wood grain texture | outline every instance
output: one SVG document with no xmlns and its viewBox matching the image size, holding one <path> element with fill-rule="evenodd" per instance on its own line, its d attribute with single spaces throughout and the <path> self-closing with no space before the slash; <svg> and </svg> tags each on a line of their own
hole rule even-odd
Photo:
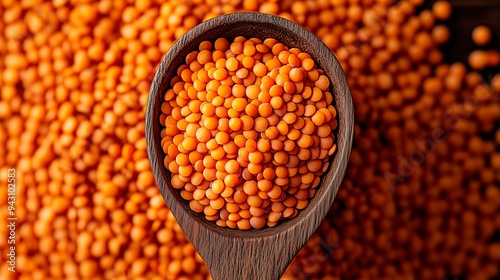
<svg viewBox="0 0 500 280">
<path fill-rule="evenodd" d="M 350 153 L 353 130 L 353 107 L 349 87 L 342 69 L 332 52 L 319 39 L 302 27 L 288 20 L 269 15 L 248 12 L 225 15 L 203 23 L 188 32 L 176 42 L 164 57 L 154 78 L 150 89 L 146 115 L 146 135 L 150 162 L 158 186 L 164 199 L 187 237 L 193 244 L 208 266 L 214 279 L 254 280 L 278 279 L 296 254 L 320 224 L 329 210 L 344 176 Z M 309 53 L 332 82 L 331 90 L 334 97 L 334 104 L 338 112 L 337 146 L 339 150 L 331 160 L 330 169 L 324 176 L 315 196 L 307 208 L 301 211 L 294 219 L 283 222 L 272 228 L 245 231 L 218 227 L 212 222 L 205 220 L 204 215 L 193 212 L 175 189 L 170 185 L 171 175 L 162 163 L 165 155 L 162 150 L 160 132 L 162 128 L 159 122 L 161 102 L 171 80 L 189 52 L 197 48 L 198 44 L 206 39 L 213 42 L 216 38 L 223 37 L 231 40 L 240 35 L 247 37 L 257 37 L 262 39 L 273 37 L 290 47 L 297 47 Z"/>
</svg>

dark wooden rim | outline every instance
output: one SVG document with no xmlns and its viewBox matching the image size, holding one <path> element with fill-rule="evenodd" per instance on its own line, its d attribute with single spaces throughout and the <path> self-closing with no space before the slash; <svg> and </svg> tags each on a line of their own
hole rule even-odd
<svg viewBox="0 0 500 280">
<path fill-rule="evenodd" d="M 178 221 L 180 225 L 197 222 L 202 228 L 212 231 L 229 238 L 260 238 L 273 236 L 296 227 L 306 227 L 314 231 L 325 217 L 332 203 L 344 176 L 350 153 L 352 141 L 354 117 L 352 101 L 348 84 L 344 73 L 337 59 L 327 46 L 318 38 L 300 25 L 283 18 L 266 14 L 251 12 L 239 12 L 221 16 L 207 21 L 197 26 L 188 32 L 175 43 L 163 58 L 154 77 L 149 93 L 146 115 L 146 137 L 148 153 L 153 173 L 159 189 L 166 203 Z M 188 204 L 170 184 L 170 174 L 163 164 L 165 154 L 162 149 L 160 135 L 161 127 L 159 120 L 161 103 L 171 78 L 175 75 L 176 70 L 184 61 L 185 56 L 191 51 L 195 49 L 201 41 L 209 39 L 213 40 L 221 36 L 231 39 L 239 34 L 248 37 L 258 37 L 262 38 L 273 37 L 290 47 L 298 47 L 311 55 L 321 69 L 323 69 L 332 82 L 331 90 L 334 96 L 334 101 L 338 114 L 339 125 L 336 134 L 337 152 L 331 162 L 329 170 L 324 176 L 315 196 L 311 199 L 308 207 L 300 212 L 298 216 L 271 228 L 245 231 L 219 227 L 212 222 L 206 220 L 202 214 L 196 213 L 189 208 Z M 185 232 L 192 243 L 198 234 L 194 232 Z"/>
</svg>

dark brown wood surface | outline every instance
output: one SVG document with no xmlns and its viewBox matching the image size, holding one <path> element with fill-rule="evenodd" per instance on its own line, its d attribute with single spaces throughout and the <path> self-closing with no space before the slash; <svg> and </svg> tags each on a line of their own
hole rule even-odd
<svg viewBox="0 0 500 280">
<path fill-rule="evenodd" d="M 158 186 L 167 204 L 188 238 L 193 244 L 210 269 L 212 276 L 215 280 L 255 280 L 278 279 L 296 254 L 317 228 L 329 210 L 344 176 L 350 153 L 353 129 L 353 110 L 350 92 L 345 76 L 338 62 L 332 53 L 319 39 L 302 27 L 285 19 L 257 13 L 235 13 L 210 20 L 194 28 L 176 42 L 163 59 L 153 80 L 149 95 L 146 117 L 146 135 L 150 162 Z M 162 150 L 160 132 L 162 128 L 159 121 L 161 103 L 170 81 L 188 53 L 197 48 L 198 44 L 205 40 L 213 41 L 220 36 L 230 39 L 240 35 L 264 39 L 270 37 L 275 38 L 289 47 L 297 47 L 310 54 L 331 80 L 335 106 L 337 108 L 339 125 L 337 132 L 337 142 L 338 150 L 331 161 L 329 170 L 324 176 L 315 196 L 306 209 L 302 210 L 296 218 L 283 222 L 272 228 L 245 231 L 218 227 L 212 222 L 206 220 L 203 215 L 193 212 L 170 183 L 171 176 L 163 164 L 164 154 Z"/>
</svg>

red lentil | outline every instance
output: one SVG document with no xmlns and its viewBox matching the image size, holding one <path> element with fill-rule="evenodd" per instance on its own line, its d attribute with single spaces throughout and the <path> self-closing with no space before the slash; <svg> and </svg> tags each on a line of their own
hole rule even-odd
<svg viewBox="0 0 500 280">
<path fill-rule="evenodd" d="M 479 46 L 484 46 L 491 42 L 492 37 L 492 33 L 490 29 L 487 27 L 482 25 L 474 28 L 472 32 L 472 39 L 475 44 Z"/>
<path fill-rule="evenodd" d="M 2 1 L 0 31 L 0 153 L 1 185 L 7 186 L 6 168 L 16 168 L 17 201 L 17 258 L 15 279 L 209 279 L 208 271 L 183 234 L 151 179 L 144 137 L 144 110 L 155 67 L 176 39 L 200 22 L 221 14 L 241 10 L 259 11 L 265 2 L 256 0 L 230 1 L 62 1 Z M 497 279 L 499 266 L 498 161 L 500 137 L 498 108 L 499 74 L 490 79 L 492 92 L 478 73 L 468 71 L 463 63 L 448 63 L 430 58 L 449 37 L 449 31 L 436 15 L 432 21 L 421 0 L 389 1 L 300 0 L 296 1 L 277 1 L 268 9 L 301 24 L 322 39 L 336 54 L 347 75 L 355 105 L 354 144 L 347 174 L 328 216 L 291 265 L 282 279 Z M 385 177 L 386 172 L 397 174 L 412 152 L 425 149 L 425 139 L 432 139 L 433 128 L 445 128 L 447 141 L 436 143 L 435 147 L 404 181 L 391 188 Z M 255 228 L 265 227 L 264 208 L 250 206 L 247 210 L 254 216 L 247 221 Z M 422 92 L 421 85 L 429 77 L 441 79 L 442 92 L 436 95 Z M 166 107 L 164 112 L 177 117 L 164 120 L 172 136 L 178 134 L 176 123 L 182 112 Z M 393 76 L 392 88 L 381 90 L 376 77 L 385 70 Z M 278 178 L 294 176 L 299 170 L 280 165 L 275 171 Z M 206 157 L 203 174 L 216 174 L 216 160 Z M 304 84 L 285 81 L 283 91 L 302 92 Z M 236 77 L 251 81 L 253 73 L 245 68 L 237 70 Z M 474 97 L 480 102 L 468 113 L 460 109 Z M 4 261 L 0 268 L 0 279 L 13 279 Z M 203 211 L 209 199 L 190 202 L 191 207 Z M 215 117 L 216 107 L 203 105 L 199 111 Z M 147 234 L 140 240 L 132 239 L 132 229 L 141 234 L 137 227 L 142 227 Z M 315 63 L 301 55 L 303 69 L 309 70 Z M 214 42 L 215 49 L 226 49 L 230 43 L 222 40 Z M 271 148 L 271 143 L 256 142 L 259 152 Z M 295 141 L 283 141 L 285 151 L 294 150 Z M 287 206 L 282 217 L 291 217 L 298 211 Z M 0 239 L 2 254 L 8 254 L 7 239 Z M 234 140 L 238 147 L 245 146 L 246 138 L 241 135 Z M 494 67 L 495 53 L 487 50 L 489 65 Z M 76 120 L 76 131 L 70 120 L 63 133 L 62 124 L 69 118 Z M 267 52 L 265 43 L 254 45 L 257 51 Z M 332 131 L 324 124 L 317 129 L 327 135 Z M 420 36 L 419 32 L 430 33 L 431 42 Z M 208 73 L 200 72 L 199 79 L 209 81 Z M 7 209 L 7 199 L 3 196 L 0 207 Z M 318 149 L 311 149 L 311 159 L 319 155 Z M 0 227 L 1 236 L 7 236 L 7 227 Z M 206 145 L 198 145 L 201 152 L 206 153 Z M 194 191 L 193 184 L 185 184 L 186 189 Z M 275 206 L 270 210 L 277 213 L 282 208 Z M 250 177 L 245 167 L 242 178 Z M 412 47 L 415 41 L 426 45 Z M 207 94 L 207 99 L 213 100 L 213 93 Z M 253 196 L 259 192 L 255 183 Z M 287 106 L 288 113 L 297 109 Z M 280 186 L 288 184 L 284 178 Z M 6 212 L 0 211 L 4 221 Z"/>
<path fill-rule="evenodd" d="M 164 111 L 159 120 L 165 120 L 175 115 L 179 134 L 169 134 L 165 128 L 162 140 L 168 152 L 165 159 L 166 166 L 173 174 L 172 185 L 181 190 L 181 194 L 185 199 L 199 202 L 189 204 L 194 211 L 205 213 L 207 219 L 215 221 L 217 225 L 246 229 L 263 227 L 262 220 L 268 226 L 275 226 L 277 222 L 295 215 L 283 215 L 285 197 L 296 195 L 298 210 L 303 209 L 311 197 L 305 191 L 290 193 L 281 186 L 284 179 L 292 180 L 292 172 L 280 173 L 282 177 L 275 177 L 275 169 L 282 167 L 302 170 L 301 190 L 317 186 L 312 184 L 325 171 L 319 171 L 327 162 L 334 144 L 332 131 L 337 127 L 332 124 L 334 108 L 325 109 L 327 96 L 331 96 L 329 79 L 318 71 L 310 56 L 294 48 L 292 55 L 287 47 L 273 39 L 261 40 L 254 38 L 248 40 L 240 36 L 232 42 L 218 38 L 213 44 L 207 41 L 200 44 L 199 51 L 193 51 L 185 58 L 188 63 L 179 68 L 180 75 L 172 79 L 174 94 L 166 94 L 162 107 L 171 108 L 172 116 Z M 202 85 L 196 91 L 206 90 L 218 92 L 211 101 L 199 99 L 197 95 L 182 97 L 182 91 L 176 91 L 175 86 L 189 91 L 198 84 Z M 251 73 L 260 78 L 260 83 L 245 86 L 244 80 L 238 80 L 238 72 L 243 69 L 251 69 Z M 205 163 L 205 168 L 211 168 L 206 164 L 212 159 L 217 160 L 215 177 L 213 172 L 193 173 L 198 162 Z M 226 107 L 231 115 L 228 127 L 219 125 L 225 118 L 217 114 L 217 109 Z M 314 165 L 311 172 L 307 163 L 311 156 L 311 149 L 319 149 L 315 159 L 320 166 Z M 221 58 L 211 65 L 211 58 L 219 51 L 225 52 L 227 59 Z M 188 122 L 188 116 L 201 111 L 201 115 L 197 122 Z M 296 86 L 287 86 L 290 82 L 310 84 L 298 92 Z M 206 143 L 206 149 L 202 154 L 194 151 L 199 143 Z M 252 207 L 263 210 L 249 212 L 242 206 L 247 203 Z M 232 81 L 228 86 L 214 81 L 227 79 Z M 291 106 L 305 109 L 294 110 L 285 114 L 286 109 Z M 198 205 L 207 198 L 210 203 L 203 208 Z M 267 48 L 255 48 L 254 43 L 264 43 Z M 284 86 L 290 98 L 284 99 Z M 225 150 L 226 145 L 233 145 L 235 149 Z M 297 160 L 291 161 L 289 156 L 297 155 Z M 199 191 L 200 185 L 208 189 L 204 192 Z M 205 79 L 205 72 L 215 80 Z M 191 178 L 186 181 L 178 180 L 181 177 Z M 215 107 L 215 118 L 212 110 L 208 106 Z M 173 111 L 180 111 L 182 116 L 178 116 Z M 287 153 L 283 150 L 287 142 Z M 176 137 L 184 140 L 175 142 Z M 270 57 L 265 61 L 260 59 L 264 57 Z M 293 128 L 297 129 L 292 133 L 288 132 Z M 313 141 L 314 136 L 321 141 Z M 289 145 L 297 146 L 301 149 L 293 148 Z M 201 65 L 194 68 L 193 63 Z M 198 58 L 191 62 L 191 57 Z M 274 210 L 269 212 L 273 204 Z M 185 73 L 196 68 L 193 72 Z M 226 211 L 232 214 L 225 215 Z"/>
</svg>

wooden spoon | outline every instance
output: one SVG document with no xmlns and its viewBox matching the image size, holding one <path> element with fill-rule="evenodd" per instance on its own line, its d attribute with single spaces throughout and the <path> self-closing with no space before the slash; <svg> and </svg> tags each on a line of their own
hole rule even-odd
<svg viewBox="0 0 500 280">
<path fill-rule="evenodd" d="M 164 57 L 152 82 L 149 94 L 146 117 L 146 136 L 150 162 L 158 186 L 165 201 L 187 237 L 207 264 L 214 280 L 255 280 L 278 279 L 297 253 L 318 227 L 330 208 L 344 175 L 350 154 L 353 129 L 353 107 L 349 87 L 340 64 L 326 45 L 318 38 L 301 26 L 283 18 L 260 13 L 245 12 L 225 15 L 209 20 L 197 26 L 188 32 L 175 43 Z M 294 218 L 283 222 L 274 227 L 247 231 L 219 227 L 212 222 L 206 220 L 202 214 L 193 212 L 187 203 L 171 185 L 171 175 L 162 162 L 166 154 L 162 151 L 160 132 L 162 128 L 159 121 L 160 109 L 164 94 L 168 88 L 170 80 L 175 76 L 177 68 L 184 63 L 187 54 L 198 47 L 199 43 L 205 40 L 215 41 L 218 37 L 224 37 L 230 40 L 241 35 L 247 38 L 256 37 L 261 39 L 274 38 L 289 47 L 296 47 L 310 54 L 320 69 L 323 69 L 332 82 L 331 90 L 334 97 L 334 103 L 338 113 L 338 128 L 336 135 L 338 151 L 330 161 L 329 171 L 323 176 L 322 181 L 309 205 Z"/>
</svg>

